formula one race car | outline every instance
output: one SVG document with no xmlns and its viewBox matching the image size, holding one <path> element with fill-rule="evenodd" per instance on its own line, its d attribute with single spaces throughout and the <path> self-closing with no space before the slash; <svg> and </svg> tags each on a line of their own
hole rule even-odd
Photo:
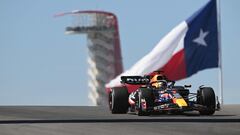
<svg viewBox="0 0 240 135">
<path fill-rule="evenodd" d="M 126 113 L 129 111 L 134 112 L 140 116 L 150 115 L 150 114 L 155 112 L 164 113 L 182 113 L 188 111 L 199 111 L 200 115 L 213 115 L 216 110 L 220 108 L 219 104 L 216 99 L 214 91 L 211 87 L 206 87 L 200 86 L 196 93 L 190 93 L 188 88 L 192 85 L 175 86 L 175 82 L 169 80 L 163 75 L 159 73 L 152 76 L 121 76 L 121 82 L 123 85 L 123 87 L 115 87 L 110 89 L 109 96 L 109 105 L 110 109 L 113 114 L 120 113 Z M 129 92 L 129 89 L 125 86 L 139 86 L 138 90 Z"/>
</svg>

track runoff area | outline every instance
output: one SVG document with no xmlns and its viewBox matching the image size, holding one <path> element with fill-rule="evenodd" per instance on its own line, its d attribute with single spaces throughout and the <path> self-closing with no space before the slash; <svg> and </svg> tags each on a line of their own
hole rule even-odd
<svg viewBox="0 0 240 135">
<path fill-rule="evenodd" d="M 179 115 L 174 115 L 158 114 L 147 116 L 138 116 L 132 113 L 124 114 L 111 114 L 108 108 L 101 107 L 79 106 L 65 107 L 67 106 L 0 106 L 0 135 L 31 134 L 37 135 L 48 134 L 54 135 L 91 134 L 105 135 L 106 134 L 131 134 L 135 135 L 148 134 L 215 134 L 240 134 L 240 105 L 224 105 L 221 111 L 217 111 L 213 116 L 201 116 L 196 112 L 190 112 Z"/>
</svg>

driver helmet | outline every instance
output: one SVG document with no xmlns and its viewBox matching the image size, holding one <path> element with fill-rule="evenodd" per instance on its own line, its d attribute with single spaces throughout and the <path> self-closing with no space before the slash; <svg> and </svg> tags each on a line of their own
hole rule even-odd
<svg viewBox="0 0 240 135">
<path fill-rule="evenodd" d="M 164 80 L 160 80 L 156 82 L 151 85 L 153 86 L 157 89 L 162 90 L 166 90 L 167 88 L 167 82 Z"/>
<path fill-rule="evenodd" d="M 153 76 L 153 79 L 152 77 L 151 82 L 152 86 L 156 88 L 156 89 L 165 90 L 167 89 L 167 81 L 163 79 L 165 78 L 164 75 L 160 74 L 158 75 Z"/>
</svg>

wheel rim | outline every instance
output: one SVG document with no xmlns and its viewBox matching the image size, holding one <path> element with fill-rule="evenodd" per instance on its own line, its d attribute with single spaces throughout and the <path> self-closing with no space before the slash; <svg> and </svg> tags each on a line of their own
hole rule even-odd
<svg viewBox="0 0 240 135">
<path fill-rule="evenodd" d="M 113 96 L 113 92 L 110 92 L 109 95 L 109 109 L 112 110 L 113 108 L 113 103 L 114 105 L 113 101 L 114 103 Z"/>
<path fill-rule="evenodd" d="M 114 91 L 112 91 L 111 94 L 111 110 L 113 110 L 114 104 Z"/>
</svg>

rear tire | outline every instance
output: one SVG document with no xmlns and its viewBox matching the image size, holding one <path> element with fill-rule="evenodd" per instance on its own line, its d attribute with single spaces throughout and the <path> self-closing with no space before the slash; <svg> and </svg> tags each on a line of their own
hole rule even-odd
<svg viewBox="0 0 240 135">
<path fill-rule="evenodd" d="M 199 113 L 202 115 L 213 115 L 215 112 L 216 103 L 214 90 L 210 87 L 205 87 L 201 88 L 198 92 L 198 103 L 206 107 L 205 109 L 199 110 Z"/>
<path fill-rule="evenodd" d="M 152 89 L 144 88 L 140 88 L 139 93 L 138 91 L 138 96 L 137 111 L 137 115 L 142 116 L 146 116 L 150 115 L 150 114 L 153 109 L 154 100 L 153 97 Z M 143 108 L 142 105 L 142 100 L 145 100 L 146 104 L 146 108 Z"/>
<path fill-rule="evenodd" d="M 112 113 L 115 114 L 120 114 L 127 113 L 128 111 L 129 106 L 128 99 L 128 95 L 129 97 L 128 91 L 126 87 L 114 87 L 116 88 L 112 88 L 112 90 L 109 94 L 109 107 Z"/>
</svg>

